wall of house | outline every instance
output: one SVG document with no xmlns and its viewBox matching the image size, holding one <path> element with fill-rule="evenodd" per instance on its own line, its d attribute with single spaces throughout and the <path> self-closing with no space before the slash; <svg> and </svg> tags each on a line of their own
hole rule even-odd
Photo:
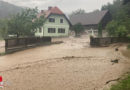
<svg viewBox="0 0 130 90">
<path fill-rule="evenodd" d="M 92 25 L 84 25 L 85 31 L 87 34 L 88 35 L 92 36 L 90 35 L 94 36 L 97 36 L 98 34 L 98 25 L 96 24 Z"/>
<path fill-rule="evenodd" d="M 64 36 L 68 36 L 69 32 L 69 24 L 65 17 L 62 15 L 50 15 L 49 17 L 44 24 L 42 28 L 43 28 L 41 33 L 37 32 L 34 34 L 37 36 L 48 36 L 55 37 L 59 37 L 62 36 L 60 37 Z M 56 32 L 54 33 L 48 33 L 48 28 L 55 28 L 56 30 Z M 64 28 L 65 29 L 65 33 L 58 33 L 58 28 Z M 49 18 L 55 18 L 55 22 L 49 22 Z M 63 23 L 60 23 L 60 19 L 63 19 Z"/>
<path fill-rule="evenodd" d="M 41 33 L 38 28 L 36 31 L 35 36 L 37 36 L 42 37 L 43 35 L 43 27 L 41 27 Z"/>
<path fill-rule="evenodd" d="M 97 30 L 98 28 L 98 24 L 93 24 L 91 25 L 84 25 L 84 28 L 87 30 L 91 30 L 92 29 Z"/>
</svg>

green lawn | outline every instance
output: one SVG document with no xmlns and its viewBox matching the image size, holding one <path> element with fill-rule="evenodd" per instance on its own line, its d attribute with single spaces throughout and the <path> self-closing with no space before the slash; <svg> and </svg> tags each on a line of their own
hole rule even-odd
<svg viewBox="0 0 130 90">
<path fill-rule="evenodd" d="M 110 90 L 130 90 L 130 76 L 129 74 L 126 78 L 120 81 L 115 85 L 112 86 Z"/>
</svg>

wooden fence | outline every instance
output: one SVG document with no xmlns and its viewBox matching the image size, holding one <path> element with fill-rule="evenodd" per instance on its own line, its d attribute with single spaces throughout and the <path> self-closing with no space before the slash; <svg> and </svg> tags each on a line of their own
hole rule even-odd
<svg viewBox="0 0 130 90">
<path fill-rule="evenodd" d="M 90 37 L 90 45 L 93 46 L 109 46 L 110 44 L 123 42 L 124 43 L 130 43 L 130 38 L 126 37 L 95 37 L 97 38 L 93 37 Z"/>
<path fill-rule="evenodd" d="M 51 43 L 51 37 L 29 37 L 25 38 L 11 38 L 5 39 L 5 52 L 8 53 L 20 50 L 27 48 L 36 46 L 41 45 L 48 43 Z"/>
</svg>

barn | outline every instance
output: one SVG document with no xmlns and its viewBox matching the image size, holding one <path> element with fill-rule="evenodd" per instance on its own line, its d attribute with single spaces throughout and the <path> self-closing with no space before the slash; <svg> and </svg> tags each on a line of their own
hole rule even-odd
<svg viewBox="0 0 130 90">
<path fill-rule="evenodd" d="M 103 29 L 105 29 L 106 26 L 108 22 L 112 20 L 112 16 L 108 10 L 105 10 L 101 11 L 96 11 L 89 13 L 79 14 L 71 16 L 70 19 L 71 24 L 74 25 L 78 23 L 80 23 L 84 26 L 85 30 L 88 34 L 92 34 L 97 35 L 98 33 L 98 28 L 99 24 L 101 24 Z"/>
</svg>

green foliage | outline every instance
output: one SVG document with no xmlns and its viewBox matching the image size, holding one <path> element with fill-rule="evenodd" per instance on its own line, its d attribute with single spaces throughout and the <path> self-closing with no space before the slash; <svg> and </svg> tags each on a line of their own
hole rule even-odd
<svg viewBox="0 0 130 90">
<path fill-rule="evenodd" d="M 130 90 L 130 75 L 128 75 L 128 77 L 122 80 L 117 84 L 112 86 L 110 90 Z"/>
<path fill-rule="evenodd" d="M 109 23 L 106 27 L 107 31 L 108 29 L 108 34 L 111 36 L 125 36 L 130 33 L 130 2 L 126 2 L 128 3 L 124 5 L 123 4 L 122 0 L 115 0 L 113 4 L 104 5 L 102 8 L 102 10 L 109 10 L 113 17 L 113 21 Z"/>
<path fill-rule="evenodd" d="M 74 15 L 82 14 L 85 13 L 85 10 L 81 9 L 79 9 L 74 11 L 68 16 L 71 17 Z"/>
<path fill-rule="evenodd" d="M 116 33 L 118 37 L 126 37 L 128 33 L 128 32 L 125 26 L 121 25 L 117 28 Z"/>
<path fill-rule="evenodd" d="M 122 6 L 122 0 L 114 0 L 113 3 L 114 4 L 108 3 L 107 5 L 103 5 L 101 10 L 109 10 L 114 20 L 115 17 L 116 19 L 117 14 L 120 10 L 122 8 L 121 4 Z"/>
<path fill-rule="evenodd" d="M 75 35 L 78 36 L 78 34 L 84 31 L 84 28 L 82 24 L 80 23 L 76 24 L 72 27 L 72 31 L 73 29 L 75 31 Z"/>
<path fill-rule="evenodd" d="M 101 37 L 102 37 L 102 26 L 101 22 L 98 26 L 98 36 Z"/>
<path fill-rule="evenodd" d="M 109 36 L 115 36 L 116 35 L 116 31 L 118 26 L 117 22 L 113 20 L 114 21 L 109 22 L 106 27 L 107 33 L 108 31 Z"/>
<path fill-rule="evenodd" d="M 129 41 L 130 39 L 130 34 L 126 36 L 128 37 Z"/>
<path fill-rule="evenodd" d="M 111 20 L 111 22 L 107 24 L 106 28 L 108 32 L 109 36 L 115 36 L 122 37 L 126 37 L 128 35 L 128 31 L 124 25 L 119 25 L 118 22 L 117 22 L 113 20 L 112 22 Z"/>
<path fill-rule="evenodd" d="M 0 53 L 0 56 L 3 56 L 7 54 L 4 52 L 2 53 Z"/>
<path fill-rule="evenodd" d="M 7 20 L 6 19 L 4 20 L 1 19 L 0 22 L 0 39 L 2 39 L 6 37 L 7 37 L 7 28 L 8 28 L 7 24 Z"/>
<path fill-rule="evenodd" d="M 18 15 L 11 16 L 13 17 L 9 19 L 7 24 L 8 26 L 8 34 L 12 34 L 10 35 L 14 34 L 12 35 L 17 35 L 17 37 L 22 36 L 32 36 L 34 34 L 35 30 L 36 29 L 41 27 L 45 21 L 45 20 L 44 16 L 42 16 L 39 18 L 37 18 L 38 10 L 37 8 L 33 9 L 27 9 L 23 11 L 22 12 L 17 14 Z"/>
</svg>

